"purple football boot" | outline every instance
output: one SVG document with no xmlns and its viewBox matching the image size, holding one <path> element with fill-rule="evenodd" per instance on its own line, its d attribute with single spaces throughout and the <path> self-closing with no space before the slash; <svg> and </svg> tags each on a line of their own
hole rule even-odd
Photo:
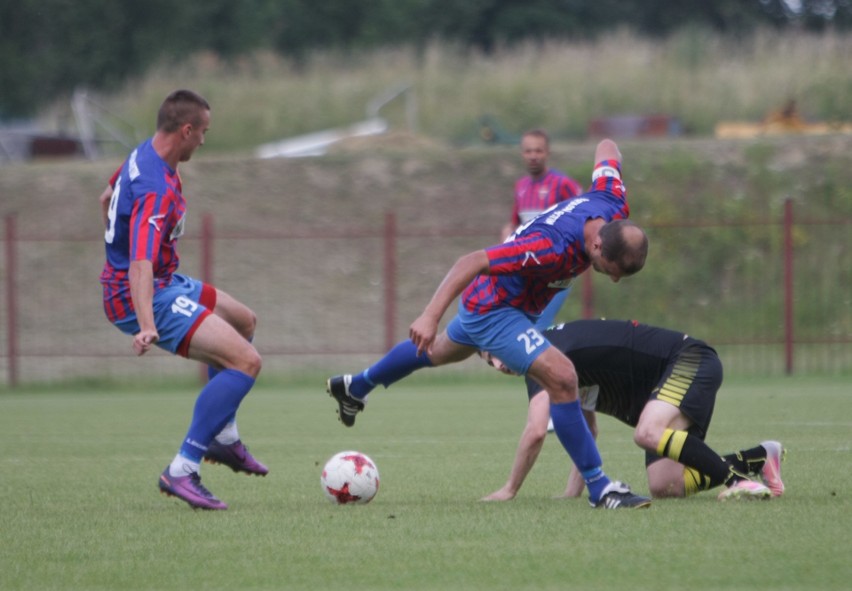
<svg viewBox="0 0 852 591">
<path fill-rule="evenodd" d="M 194 472 L 186 476 L 176 477 L 170 476 L 168 466 L 159 478 L 159 489 L 164 495 L 177 497 L 196 509 L 213 510 L 224 510 L 229 507 L 202 485 L 199 474 Z"/>
<path fill-rule="evenodd" d="M 239 440 L 231 444 L 227 445 L 222 444 L 214 440 L 209 446 L 204 458 L 205 462 L 213 464 L 221 464 L 229 467 L 235 472 L 244 472 L 251 475 L 265 476 L 268 472 L 268 468 L 264 465 L 256 460 L 249 452 L 245 445 Z"/>
</svg>

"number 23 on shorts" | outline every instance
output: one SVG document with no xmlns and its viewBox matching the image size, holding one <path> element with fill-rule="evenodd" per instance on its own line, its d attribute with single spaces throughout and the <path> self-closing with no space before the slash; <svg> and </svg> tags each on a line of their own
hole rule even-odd
<svg viewBox="0 0 852 591">
<path fill-rule="evenodd" d="M 540 346 L 545 343 L 544 337 L 534 328 L 530 328 L 516 337 L 516 340 L 523 343 L 527 354 L 534 352 Z"/>
</svg>

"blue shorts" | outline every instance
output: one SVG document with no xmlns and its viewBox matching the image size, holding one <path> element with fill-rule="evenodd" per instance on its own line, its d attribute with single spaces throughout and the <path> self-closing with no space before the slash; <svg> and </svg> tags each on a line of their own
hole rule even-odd
<svg viewBox="0 0 852 591">
<path fill-rule="evenodd" d="M 449 338 L 459 344 L 487 351 L 502 361 L 508 368 L 519 374 L 526 374 L 529 368 L 538 356 L 551 346 L 549 342 L 534 325 L 538 317 L 528 315 L 517 309 L 509 307 L 490 311 L 484 314 L 473 314 L 467 311 L 460 302 L 458 314 L 448 325 L 446 329 Z"/>
<path fill-rule="evenodd" d="M 155 291 L 153 297 L 154 322 L 159 335 L 157 346 L 172 353 L 187 356 L 190 339 L 204 318 L 211 313 L 210 307 L 215 306 L 215 289 L 201 281 L 175 273 L 167 287 Z M 136 335 L 140 330 L 135 312 L 114 324 L 125 334 Z"/>
</svg>

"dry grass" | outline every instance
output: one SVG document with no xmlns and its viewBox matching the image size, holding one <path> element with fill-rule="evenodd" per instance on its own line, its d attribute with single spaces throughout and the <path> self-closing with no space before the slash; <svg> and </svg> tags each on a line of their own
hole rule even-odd
<svg viewBox="0 0 852 591">
<path fill-rule="evenodd" d="M 852 93 L 852 35 L 758 32 L 746 38 L 723 37 L 692 29 L 658 43 L 621 31 L 607 36 L 605 42 L 542 42 L 501 49 L 487 56 L 449 45 L 434 43 L 419 51 L 406 46 L 363 53 L 315 52 L 300 64 L 273 54 L 259 53 L 228 64 L 209 54 L 194 55 L 181 64 L 163 64 L 144 78 L 102 99 L 106 107 L 138 128 L 141 137 L 150 134 L 156 108 L 164 95 L 178 87 L 192 87 L 206 96 L 214 106 L 214 131 L 209 138 L 211 150 L 245 150 L 267 141 L 347 124 L 366 118 L 366 105 L 374 97 L 399 84 L 411 84 L 417 109 L 416 132 L 456 144 L 475 141 L 478 118 L 491 113 L 514 134 L 533 125 L 546 127 L 557 137 L 583 138 L 590 118 L 625 113 L 666 113 L 678 117 L 688 132 L 708 136 L 719 120 L 758 120 L 793 97 L 806 117 L 821 120 L 852 120 L 852 107 L 846 98 Z M 398 130 L 409 125 L 401 100 L 387 106 L 382 113 Z M 67 109 L 64 98 L 46 118 L 57 118 Z"/>
</svg>

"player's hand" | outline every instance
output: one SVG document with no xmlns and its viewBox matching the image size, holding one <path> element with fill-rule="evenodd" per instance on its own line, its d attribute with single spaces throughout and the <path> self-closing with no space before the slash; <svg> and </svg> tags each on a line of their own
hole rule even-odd
<svg viewBox="0 0 852 591">
<path fill-rule="evenodd" d="M 422 315 L 411 324 L 410 329 L 409 336 L 411 340 L 417 347 L 417 355 L 420 356 L 424 351 L 431 356 L 431 349 L 437 334 L 438 323 L 433 320 L 429 317 Z"/>
<path fill-rule="evenodd" d="M 139 356 L 144 354 L 154 345 L 159 341 L 159 334 L 154 330 L 143 330 L 133 336 L 133 348 L 135 353 Z"/>
</svg>

